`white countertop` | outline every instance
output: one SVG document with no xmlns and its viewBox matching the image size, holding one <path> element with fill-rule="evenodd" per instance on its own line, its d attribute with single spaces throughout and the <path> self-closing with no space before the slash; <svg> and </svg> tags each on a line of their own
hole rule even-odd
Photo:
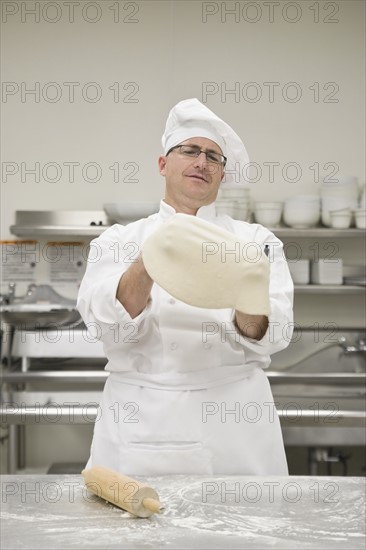
<svg viewBox="0 0 366 550">
<path fill-rule="evenodd" d="M 266 548 L 297 549 L 365 549 L 365 477 L 314 477 L 184 476 L 172 476 L 138 479 L 156 488 L 165 509 L 161 515 L 154 515 L 147 519 L 136 518 L 86 491 L 82 475 L 2 476 L 1 549 L 82 549 L 105 548 L 134 549 L 141 548 L 194 549 L 262 549 Z"/>
</svg>

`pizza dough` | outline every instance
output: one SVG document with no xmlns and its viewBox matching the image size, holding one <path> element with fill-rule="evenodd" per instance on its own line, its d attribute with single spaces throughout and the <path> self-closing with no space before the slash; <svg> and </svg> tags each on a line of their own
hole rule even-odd
<svg viewBox="0 0 366 550">
<path fill-rule="evenodd" d="M 258 243 L 245 241 L 226 230 L 195 216 L 184 214 L 176 214 L 158 228 L 144 243 L 142 249 L 142 258 L 147 272 L 156 283 L 177 299 L 193 306 L 212 309 L 232 308 L 247 314 L 260 315 L 270 315 L 269 292 L 269 261 L 262 248 Z"/>
</svg>

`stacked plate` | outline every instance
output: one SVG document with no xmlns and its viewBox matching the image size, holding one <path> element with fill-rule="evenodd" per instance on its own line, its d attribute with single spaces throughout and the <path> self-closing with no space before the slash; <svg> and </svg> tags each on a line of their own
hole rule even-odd
<svg viewBox="0 0 366 550">
<path fill-rule="evenodd" d="M 218 196 L 215 203 L 217 213 L 226 214 L 236 219 L 244 221 L 249 221 L 251 214 L 251 210 L 250 189 L 242 186 L 237 187 L 223 188 L 219 190 Z"/>
<path fill-rule="evenodd" d="M 348 208 L 352 210 L 356 209 L 359 203 L 359 189 L 357 177 L 353 176 L 345 176 L 341 177 L 338 177 L 336 182 L 323 182 L 321 188 L 321 196 L 322 208 L 321 217 L 322 223 L 326 226 L 331 226 L 331 217 L 330 212 L 334 211 L 343 210 Z"/>
</svg>

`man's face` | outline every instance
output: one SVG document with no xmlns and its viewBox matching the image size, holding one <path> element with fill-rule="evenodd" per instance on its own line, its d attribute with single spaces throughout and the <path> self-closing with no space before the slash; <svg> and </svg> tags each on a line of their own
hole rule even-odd
<svg viewBox="0 0 366 550">
<path fill-rule="evenodd" d="M 224 165 L 215 163 L 208 162 L 205 154 L 201 153 L 198 157 L 194 158 L 188 156 L 181 153 L 180 148 L 172 150 L 167 156 L 159 156 L 159 168 L 161 175 L 165 176 L 166 182 L 166 186 L 165 201 L 176 209 L 177 212 L 194 213 L 202 206 L 209 204 L 215 201 L 219 187 L 224 175 Z M 208 151 L 222 154 L 221 148 L 214 142 L 208 138 L 198 137 L 194 137 L 183 141 L 180 145 L 187 145 L 196 146 L 204 151 Z"/>
</svg>

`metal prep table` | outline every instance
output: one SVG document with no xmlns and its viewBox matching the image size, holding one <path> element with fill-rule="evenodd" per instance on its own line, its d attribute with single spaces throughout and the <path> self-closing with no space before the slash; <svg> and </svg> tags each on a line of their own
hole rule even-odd
<svg viewBox="0 0 366 550">
<path fill-rule="evenodd" d="M 104 548 L 135 549 L 139 548 L 198 549 L 262 549 L 267 548 L 296 549 L 364 549 L 366 544 L 365 531 L 365 477 L 271 477 L 227 476 L 218 477 L 196 476 L 171 476 L 139 479 L 156 489 L 165 508 L 161 515 L 154 515 L 147 519 L 136 518 L 87 491 L 81 475 L 25 475 L 21 476 L 2 476 L 1 549 L 83 549 Z"/>
</svg>

